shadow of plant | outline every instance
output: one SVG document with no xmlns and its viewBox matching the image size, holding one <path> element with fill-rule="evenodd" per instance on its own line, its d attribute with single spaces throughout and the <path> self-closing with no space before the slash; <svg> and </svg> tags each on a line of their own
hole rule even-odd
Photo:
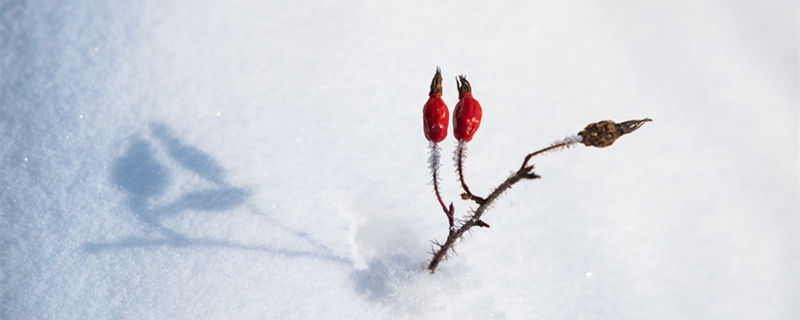
<svg viewBox="0 0 800 320">
<path fill-rule="evenodd" d="M 385 262 L 379 259 L 372 259 L 368 264 L 368 268 L 363 270 L 355 270 L 351 275 L 351 279 L 355 284 L 355 291 L 370 301 L 381 302 L 386 302 L 390 300 L 398 289 L 412 280 L 413 276 L 423 273 L 422 269 L 415 265 L 408 256 L 400 255 L 390 256 Z"/>
<path fill-rule="evenodd" d="M 241 205 L 249 195 L 246 190 L 228 185 L 224 180 L 224 169 L 206 153 L 182 142 L 172 135 L 166 127 L 160 124 L 151 123 L 151 131 L 167 151 L 168 156 L 182 167 L 196 174 L 202 179 L 213 184 L 212 188 L 198 190 L 185 193 L 173 202 L 157 206 L 153 204 L 153 199 L 162 195 L 170 183 L 170 171 L 156 157 L 156 150 L 150 142 L 136 137 L 125 154 L 114 162 L 112 169 L 112 182 L 128 193 L 128 204 L 137 218 L 168 238 L 181 239 L 185 236 L 163 225 L 162 219 L 180 214 L 187 210 L 202 211 L 221 211 L 233 209 Z"/>
<path fill-rule="evenodd" d="M 246 245 L 211 238 L 186 235 L 164 225 L 162 220 L 191 211 L 196 212 L 223 212 L 243 206 L 250 195 L 248 191 L 242 188 L 232 186 L 225 181 L 225 170 L 208 154 L 195 147 L 184 143 L 172 134 L 166 126 L 158 123 L 150 123 L 151 132 L 156 141 L 151 142 L 140 137 L 134 137 L 124 154 L 113 162 L 111 173 L 111 179 L 113 184 L 121 188 L 127 195 L 127 203 L 135 217 L 156 232 L 156 236 L 135 236 L 125 237 L 113 242 L 86 242 L 82 248 L 89 253 L 97 253 L 107 250 L 157 246 L 166 246 L 178 248 L 195 247 L 212 247 L 258 251 L 288 257 L 309 257 L 323 259 L 340 263 L 351 264 L 350 260 L 334 255 L 331 250 L 303 232 L 289 228 L 252 205 L 248 206 L 249 212 L 268 219 L 271 224 L 313 246 L 314 251 L 307 251 L 273 247 L 268 245 Z M 183 193 L 174 201 L 164 204 L 156 204 L 156 200 L 163 196 L 171 182 L 171 170 L 157 158 L 157 150 L 164 150 L 167 156 L 179 166 L 195 174 L 212 187 L 205 187 Z"/>
</svg>

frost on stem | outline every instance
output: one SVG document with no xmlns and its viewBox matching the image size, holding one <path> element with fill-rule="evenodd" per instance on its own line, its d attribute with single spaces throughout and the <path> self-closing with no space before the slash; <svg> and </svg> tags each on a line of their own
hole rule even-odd
<svg viewBox="0 0 800 320">
<path fill-rule="evenodd" d="M 558 140 L 552 143 L 552 145 L 556 145 L 559 144 L 564 143 L 567 145 L 564 147 L 568 148 L 574 144 L 577 143 L 581 142 L 584 138 L 580 135 L 576 134 L 574 135 L 568 136 L 561 140 Z"/>
<path fill-rule="evenodd" d="M 449 208 L 445 205 L 440 193 L 439 188 L 439 183 L 438 170 L 440 166 L 440 149 L 437 143 L 433 142 L 430 142 L 430 152 L 428 160 L 429 168 L 431 172 L 434 189 L 437 199 L 440 204 L 445 215 L 447 217 L 450 228 L 453 229 L 454 227 L 453 217 L 454 213 L 454 207 L 452 203 L 450 204 Z"/>
<path fill-rule="evenodd" d="M 533 172 L 534 166 L 529 163 L 532 158 L 545 152 L 563 150 L 579 143 L 589 146 L 604 148 L 613 144 L 617 139 L 623 135 L 631 133 L 640 128 L 643 124 L 652 120 L 647 118 L 640 120 L 634 120 L 618 123 L 608 120 L 590 124 L 576 135 L 569 136 L 564 139 L 555 142 L 549 146 L 526 155 L 520 168 L 506 179 L 484 199 L 479 197 L 482 201 L 478 201 L 473 198 L 479 205 L 472 215 L 462 220 L 462 225 L 454 229 L 451 221 L 447 239 L 444 243 L 433 242 L 436 246 L 432 252 L 433 256 L 428 266 L 432 274 L 443 259 L 447 258 L 448 252 L 452 250 L 459 239 L 474 226 L 482 226 L 481 216 L 492 206 L 495 200 L 516 183 L 524 179 L 537 179 L 541 177 Z M 460 143 L 456 155 L 459 175 L 466 195 L 471 195 L 464 182 L 462 166 L 464 147 Z"/>
<path fill-rule="evenodd" d="M 429 169 L 430 169 L 433 176 L 435 177 L 439 167 L 440 167 L 440 148 L 437 143 L 430 142 L 429 146 L 430 150 L 428 160 Z"/>
</svg>

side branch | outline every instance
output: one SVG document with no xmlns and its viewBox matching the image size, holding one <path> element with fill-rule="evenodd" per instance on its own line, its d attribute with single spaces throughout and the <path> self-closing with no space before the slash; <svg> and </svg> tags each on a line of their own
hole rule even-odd
<svg viewBox="0 0 800 320">
<path fill-rule="evenodd" d="M 486 200 L 473 194 L 469 189 L 465 181 L 463 171 L 463 166 L 464 158 L 466 157 L 465 152 L 466 144 L 463 142 L 459 142 L 456 151 L 456 156 L 457 171 L 461 185 L 464 191 L 461 195 L 462 199 L 467 200 L 473 200 L 479 205 L 483 204 Z"/>
</svg>

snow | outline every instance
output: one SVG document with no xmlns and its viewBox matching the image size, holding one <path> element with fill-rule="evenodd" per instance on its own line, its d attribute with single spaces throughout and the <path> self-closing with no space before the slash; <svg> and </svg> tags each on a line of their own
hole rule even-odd
<svg viewBox="0 0 800 320">
<path fill-rule="evenodd" d="M 800 312 L 800 207 L 798 199 L 798 3 L 789 1 L 530 1 L 526 2 L 402 1 L 173 1 L 10 1 L 0 2 L 0 285 L 0 319 L 794 319 Z M 421 112 L 436 65 L 444 74 L 444 99 L 452 109 L 457 99 L 454 76 L 466 73 L 483 108 L 482 126 L 470 144 L 464 173 L 472 191 L 484 196 L 520 164 L 524 155 L 598 120 L 654 119 L 606 149 L 576 147 L 535 158 L 537 180 L 518 183 L 483 217 L 493 227 L 475 231 L 433 275 L 426 272 L 430 239 L 445 239 L 448 225 L 434 196 L 426 161 L 428 149 L 421 128 Z M 443 161 L 440 173 L 443 196 L 464 216 L 472 205 L 459 199 L 460 190 L 451 162 Z M 440 145 L 445 155 L 456 149 L 452 135 Z"/>
</svg>

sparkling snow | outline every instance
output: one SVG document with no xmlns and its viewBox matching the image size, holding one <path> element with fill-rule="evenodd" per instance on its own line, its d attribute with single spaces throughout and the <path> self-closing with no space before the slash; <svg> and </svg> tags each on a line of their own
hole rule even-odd
<svg viewBox="0 0 800 320">
<path fill-rule="evenodd" d="M 798 9 L 795 1 L 303 1 L 9 1 L 0 4 L 0 319 L 796 319 L 800 311 L 800 210 L 798 206 Z M 524 155 L 597 120 L 654 119 L 606 150 L 577 146 L 534 159 L 540 179 L 517 184 L 483 217 L 493 227 L 475 231 L 433 275 L 426 272 L 430 239 L 445 239 L 448 224 L 432 192 L 420 114 L 437 64 L 444 73 L 444 99 L 452 109 L 457 100 L 454 76 L 466 73 L 483 108 L 483 123 L 470 145 L 465 172 L 472 191 L 484 196 L 520 164 Z M 452 135 L 442 143 L 442 195 L 463 215 L 472 205 L 462 200 L 450 158 L 455 145 Z"/>
</svg>

